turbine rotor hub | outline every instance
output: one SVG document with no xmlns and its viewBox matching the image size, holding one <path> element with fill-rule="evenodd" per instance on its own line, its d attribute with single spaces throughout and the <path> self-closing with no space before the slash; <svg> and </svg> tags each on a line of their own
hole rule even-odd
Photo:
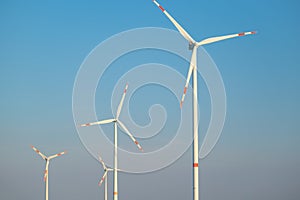
<svg viewBox="0 0 300 200">
<path fill-rule="evenodd" d="M 194 48 L 196 44 L 192 42 L 189 42 L 189 50 L 193 50 L 193 48 Z"/>
</svg>

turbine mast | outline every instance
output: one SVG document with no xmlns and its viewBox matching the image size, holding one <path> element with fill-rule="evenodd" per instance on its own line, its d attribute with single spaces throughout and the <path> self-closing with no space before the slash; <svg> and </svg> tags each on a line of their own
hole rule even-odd
<svg viewBox="0 0 300 200">
<path fill-rule="evenodd" d="M 193 72 L 193 128 L 194 136 L 193 155 L 193 169 L 194 179 L 193 177 L 194 185 L 193 192 L 194 196 L 194 200 L 199 200 L 199 158 L 198 154 L 199 150 L 198 143 L 198 102 L 197 75 L 197 65 L 196 56 L 195 56 Z M 193 51 L 196 51 L 192 53 L 195 53 L 197 56 L 197 47 L 194 47 Z"/>
<path fill-rule="evenodd" d="M 118 200 L 118 174 L 117 170 L 118 166 L 118 157 L 117 155 L 118 151 L 117 153 L 118 141 L 117 128 L 117 124 L 115 121 L 114 126 L 114 191 L 113 196 L 114 194 L 114 200 Z"/>
</svg>

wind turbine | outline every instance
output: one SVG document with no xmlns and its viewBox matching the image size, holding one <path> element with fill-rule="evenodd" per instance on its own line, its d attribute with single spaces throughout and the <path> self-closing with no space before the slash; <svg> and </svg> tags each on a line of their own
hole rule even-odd
<svg viewBox="0 0 300 200">
<path fill-rule="evenodd" d="M 189 42 L 189 50 L 192 50 L 192 54 L 190 64 L 182 98 L 180 104 L 181 109 L 183 104 L 183 102 L 187 91 L 188 85 L 193 72 L 193 131 L 194 135 L 193 152 L 193 172 L 194 176 L 193 181 L 193 194 L 194 200 L 199 200 L 199 186 L 198 163 L 199 159 L 198 154 L 199 150 L 198 143 L 198 101 L 197 96 L 198 98 L 197 81 L 197 51 L 198 47 L 204 45 L 232 38 L 248 35 L 257 33 L 255 31 L 238 33 L 236 34 L 232 34 L 223 36 L 211 37 L 203 40 L 199 42 L 196 42 L 183 28 L 156 0 L 152 0 L 168 18 L 178 30 L 183 37 Z"/>
<path fill-rule="evenodd" d="M 50 161 L 50 160 L 54 158 L 62 155 L 66 153 L 66 151 L 60 153 L 47 157 L 43 154 L 37 149 L 33 146 L 31 144 L 31 148 L 43 158 L 46 162 L 46 167 L 44 173 L 44 179 L 46 187 L 45 190 L 45 199 L 48 200 L 48 179 L 49 173 L 48 169 Z"/>
<path fill-rule="evenodd" d="M 126 84 L 120 103 L 117 110 L 116 118 L 112 119 L 108 119 L 86 124 L 81 125 L 82 127 L 94 125 L 98 125 L 105 124 L 114 123 L 114 194 L 114 200 L 118 200 L 118 158 L 117 156 L 118 140 L 117 136 L 118 138 L 117 130 L 118 126 L 122 129 L 123 129 L 126 134 L 130 137 L 132 141 L 136 144 L 139 149 L 139 150 L 143 151 L 142 147 L 140 145 L 137 141 L 129 131 L 126 127 L 119 119 L 120 114 L 122 109 L 123 104 L 126 94 L 128 88 L 128 84 Z"/>
<path fill-rule="evenodd" d="M 100 161 L 102 165 L 104 170 L 104 174 L 98 184 L 100 187 L 102 184 L 104 180 L 105 182 L 104 195 L 104 199 L 107 200 L 107 175 L 109 171 L 113 171 L 113 169 L 112 168 L 108 168 L 105 164 L 102 158 L 99 156 L 99 161 Z"/>
</svg>

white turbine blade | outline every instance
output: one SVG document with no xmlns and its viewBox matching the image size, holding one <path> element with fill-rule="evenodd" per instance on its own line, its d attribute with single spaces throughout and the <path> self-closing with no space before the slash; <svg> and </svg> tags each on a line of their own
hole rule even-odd
<svg viewBox="0 0 300 200">
<path fill-rule="evenodd" d="M 33 146 L 31 144 L 31 148 L 37 153 L 45 160 L 48 158 L 37 149 Z"/>
<path fill-rule="evenodd" d="M 128 84 L 126 84 L 123 95 L 122 94 L 122 98 L 120 102 L 117 110 L 116 119 L 118 119 L 120 115 L 122 108 L 123 104 L 126 94 L 128 88 Z"/>
<path fill-rule="evenodd" d="M 107 124 L 113 122 L 117 120 L 113 119 L 106 119 L 108 120 L 104 120 L 90 123 L 79 125 L 82 127 L 90 126 L 95 125 Z"/>
<path fill-rule="evenodd" d="M 107 175 L 108 171 L 106 171 L 101 179 L 98 184 L 100 187 L 101 185 L 105 179 Z"/>
<path fill-rule="evenodd" d="M 191 75 L 196 64 L 197 48 L 194 48 L 192 53 L 191 62 L 190 60 L 190 65 L 187 77 L 186 82 L 184 89 L 184 90 L 180 104 L 180 107 L 181 109 L 186 95 L 187 90 L 191 76 Z"/>
<path fill-rule="evenodd" d="M 48 161 L 49 160 L 62 155 L 67 153 L 67 151 L 66 151 L 59 153 L 48 157 Z"/>
<path fill-rule="evenodd" d="M 160 8 L 160 9 L 169 19 L 174 25 L 186 40 L 187 40 L 191 43 L 195 43 L 194 39 L 185 31 L 182 27 L 168 12 L 155 0 L 152 1 Z"/>
<path fill-rule="evenodd" d="M 46 181 L 48 177 L 48 173 L 49 159 L 46 163 L 46 167 L 44 173 L 44 180 L 46 183 Z"/>
<path fill-rule="evenodd" d="M 113 171 L 115 170 L 111 168 L 107 168 L 107 171 Z M 121 172 L 125 172 L 125 171 L 121 169 L 117 169 L 117 171 Z"/>
<path fill-rule="evenodd" d="M 143 151 L 142 147 L 141 146 L 138 142 L 133 136 L 122 122 L 118 120 L 119 121 L 117 121 L 120 126 L 125 132 L 132 140 L 137 146 L 139 149 L 139 150 Z"/>
<path fill-rule="evenodd" d="M 197 46 L 199 46 L 212 43 L 224 40 L 233 38 L 247 35 L 256 34 L 255 30 L 250 32 L 243 32 L 241 33 L 228 35 L 222 36 L 213 37 L 205 39 L 197 43 Z"/>
<path fill-rule="evenodd" d="M 103 160 L 99 154 L 99 160 L 101 163 L 105 171 L 106 169 L 107 171 L 107 168 Z"/>
</svg>

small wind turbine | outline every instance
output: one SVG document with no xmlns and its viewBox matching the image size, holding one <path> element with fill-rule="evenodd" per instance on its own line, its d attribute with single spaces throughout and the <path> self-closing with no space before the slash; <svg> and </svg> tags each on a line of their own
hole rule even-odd
<svg viewBox="0 0 300 200">
<path fill-rule="evenodd" d="M 251 32 L 243 32 L 241 33 L 222 36 L 213 37 L 205 39 L 199 42 L 196 42 L 182 27 L 159 3 L 155 0 L 152 0 L 168 18 L 174 25 L 185 39 L 189 42 L 189 50 L 192 50 L 192 54 L 186 82 L 184 89 L 183 95 L 180 104 L 181 109 L 186 94 L 191 75 L 193 72 L 193 130 L 194 134 L 193 157 L 193 166 L 194 172 L 193 185 L 194 195 L 193 193 L 194 200 L 199 200 L 199 187 L 198 164 L 199 160 L 198 155 L 199 150 L 198 147 L 198 101 L 197 96 L 198 98 L 197 81 L 197 51 L 198 47 L 204 45 L 224 40 L 232 38 L 237 37 L 253 34 L 257 33 L 253 31 Z"/>
<path fill-rule="evenodd" d="M 114 125 L 114 194 L 114 200 L 118 200 L 118 167 L 117 162 L 118 164 L 117 150 L 118 146 L 117 131 L 118 124 L 125 132 L 137 146 L 139 149 L 139 150 L 143 151 L 142 147 L 140 145 L 137 141 L 129 131 L 126 127 L 119 119 L 119 118 L 123 104 L 128 87 L 128 84 L 126 84 L 123 95 L 117 110 L 116 118 L 112 119 L 108 119 L 86 124 L 81 125 L 82 127 L 94 125 L 98 125 L 112 123 L 113 121 Z"/>
<path fill-rule="evenodd" d="M 107 200 L 107 186 L 108 188 L 107 183 L 107 175 L 109 171 L 113 171 L 113 169 L 112 168 L 108 168 L 105 164 L 101 157 L 99 155 L 99 161 L 100 161 L 102 165 L 104 170 L 104 174 L 98 184 L 100 187 L 102 184 L 104 180 L 105 182 L 104 195 L 104 199 Z"/>
<path fill-rule="evenodd" d="M 46 162 L 46 167 L 44 173 L 44 179 L 46 187 L 45 190 L 45 199 L 48 200 L 48 177 L 49 172 L 48 168 L 49 166 L 50 160 L 54 158 L 62 155 L 66 153 L 66 151 L 60 153 L 47 157 L 43 154 L 37 149 L 33 146 L 31 144 L 31 148 L 43 158 Z"/>
</svg>

